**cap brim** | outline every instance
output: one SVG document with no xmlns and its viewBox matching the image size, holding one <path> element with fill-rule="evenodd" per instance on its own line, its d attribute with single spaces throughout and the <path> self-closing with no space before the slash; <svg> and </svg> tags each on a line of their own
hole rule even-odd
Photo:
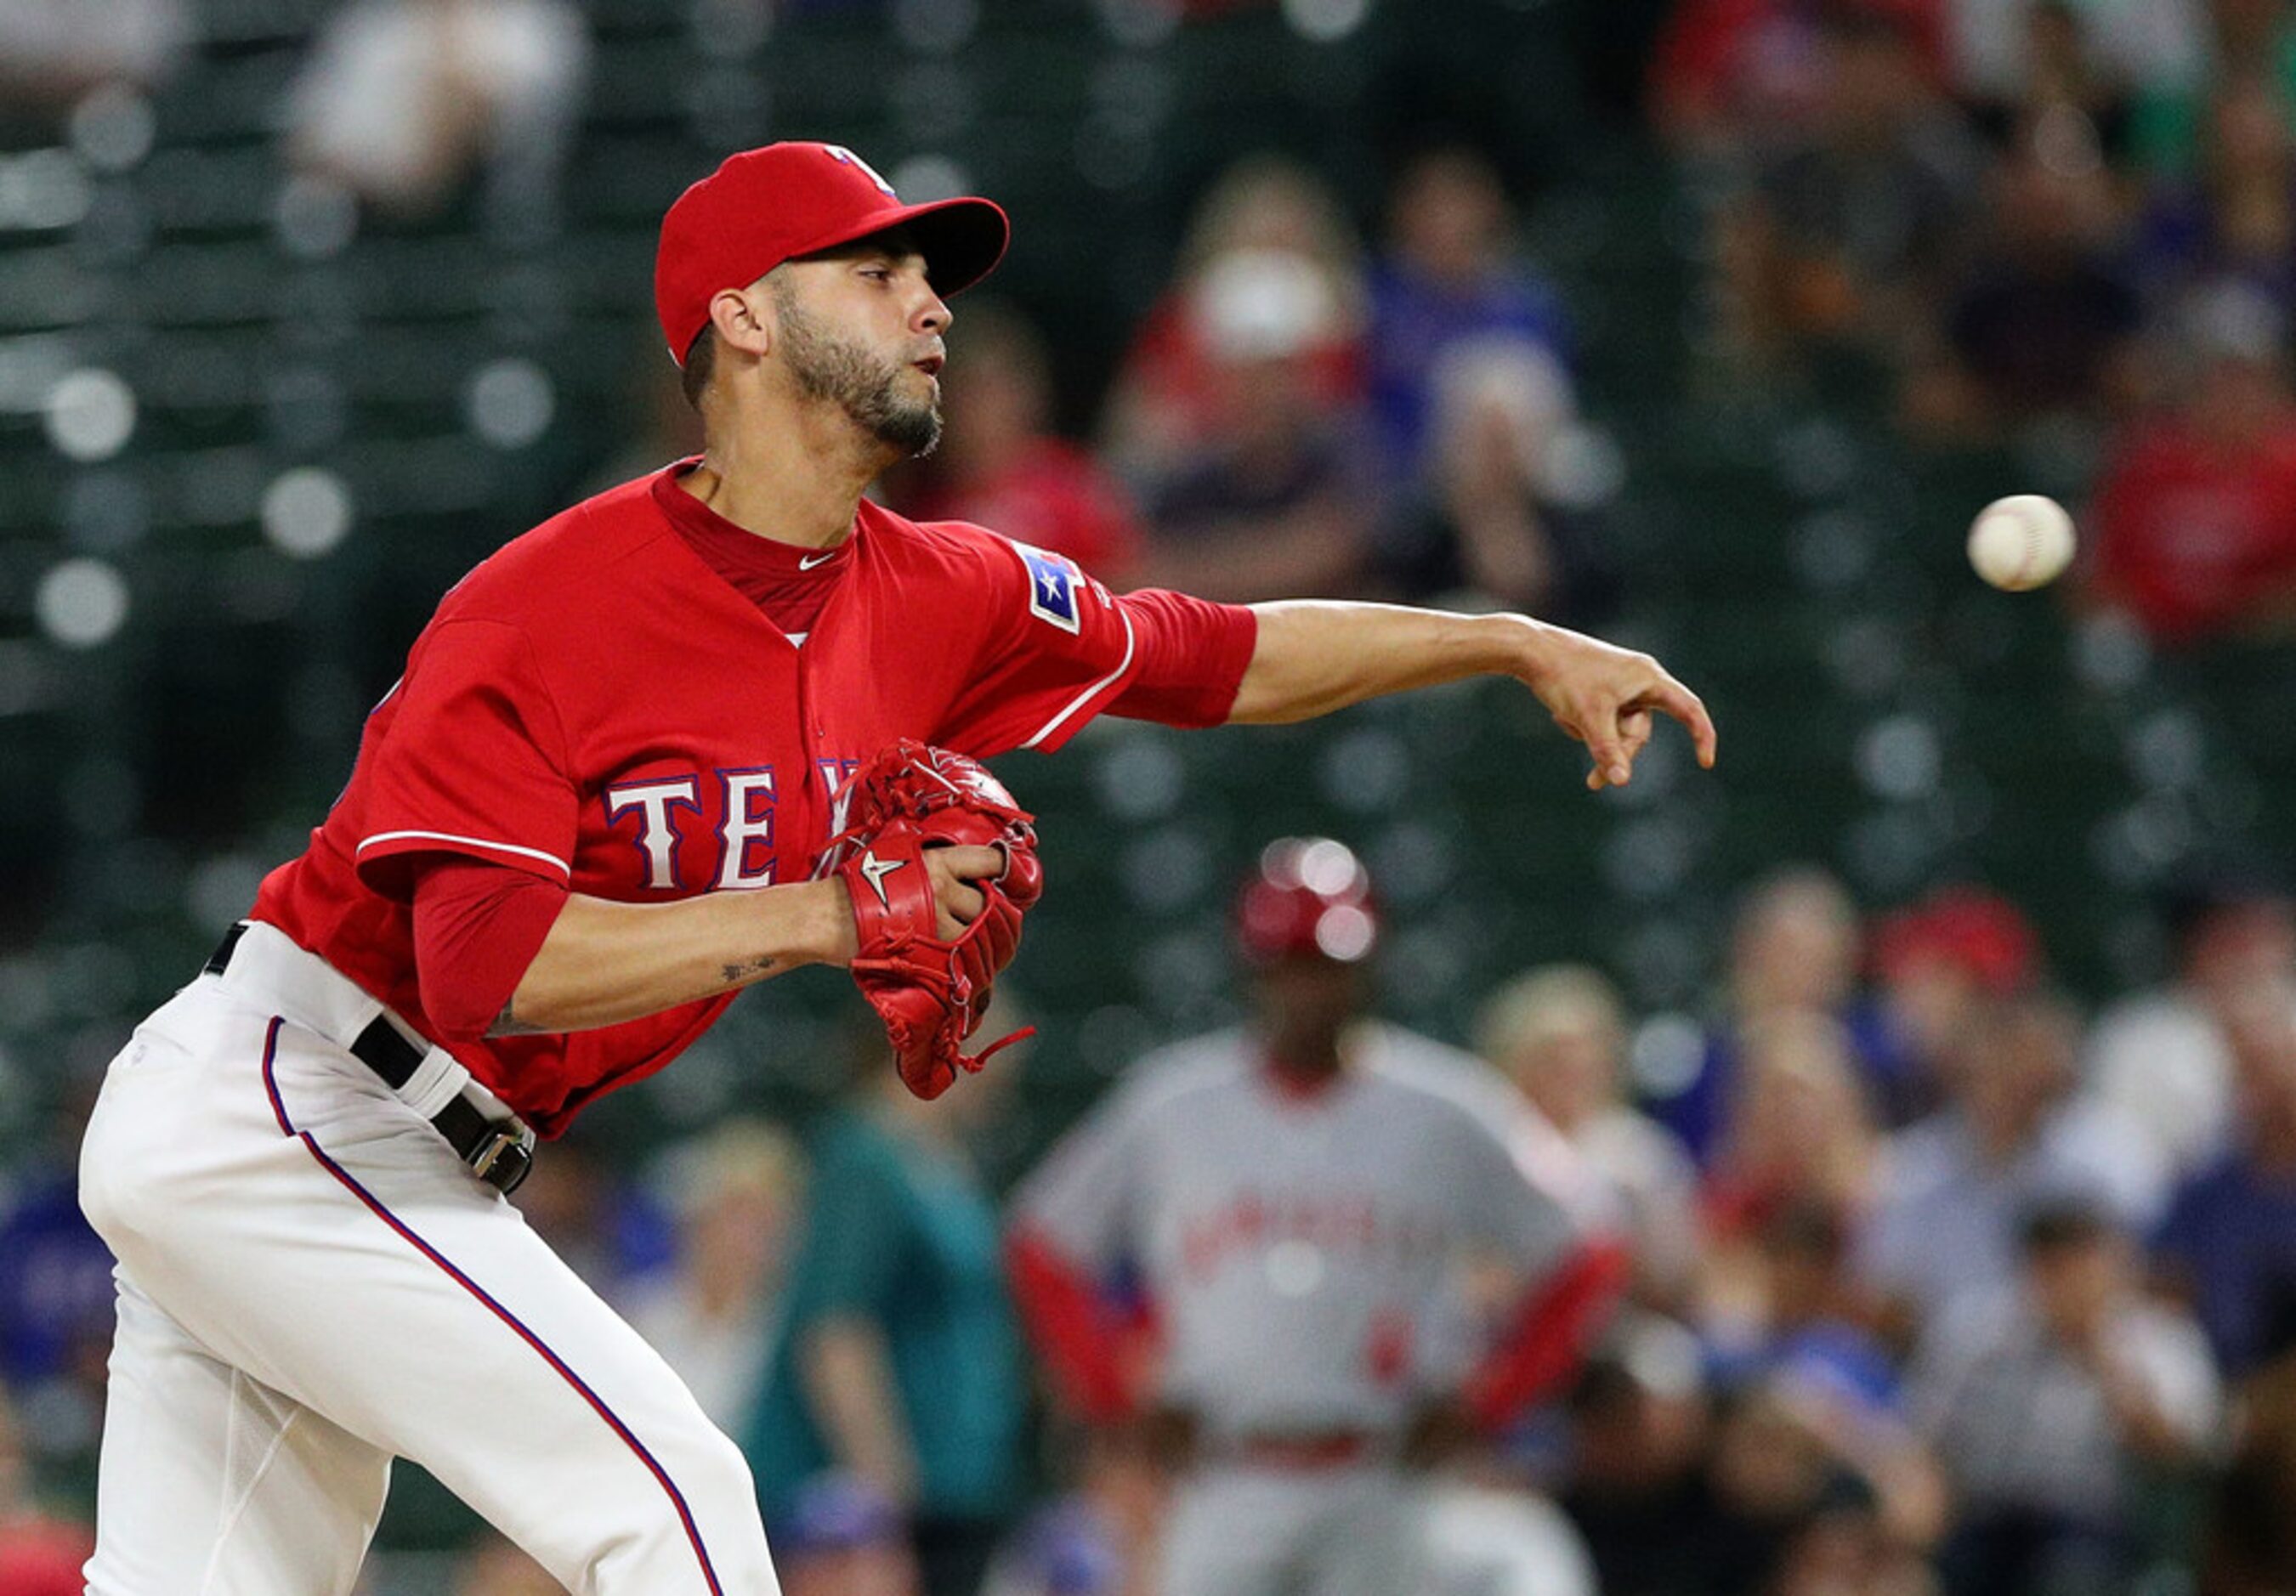
<svg viewBox="0 0 2296 1596">
<path fill-rule="evenodd" d="M 870 217 L 865 229 L 814 245 L 804 253 L 816 253 L 897 229 L 906 229 L 925 259 L 928 280 L 936 292 L 947 299 L 984 279 L 1002 258 L 1009 243 L 1010 225 L 1004 211 L 994 202 L 976 197 L 960 197 L 883 211 Z"/>
</svg>

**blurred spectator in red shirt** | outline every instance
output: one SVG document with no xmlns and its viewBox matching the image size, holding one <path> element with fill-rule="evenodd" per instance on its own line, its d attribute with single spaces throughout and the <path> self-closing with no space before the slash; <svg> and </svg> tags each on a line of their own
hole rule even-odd
<svg viewBox="0 0 2296 1596">
<path fill-rule="evenodd" d="M 34 1503 L 28 1464 L 4 1387 L 0 1389 L 0 1596 L 79 1596 L 84 1588 L 80 1566 L 94 1550 L 94 1538 L 84 1527 L 46 1516 Z"/>
<path fill-rule="evenodd" d="M 1767 1217 L 1791 1206 L 1815 1206 L 1846 1220 L 1864 1212 L 1874 1178 L 1878 1142 L 1868 1101 L 1859 1084 L 1847 1029 L 1830 1016 L 1809 1011 L 1777 1011 L 1741 1032 L 1742 1064 L 1722 1141 L 1709 1173 L 1703 1207 L 1710 1236 L 1709 1266 L 1727 1271 L 1742 1264 L 1730 1255 L 1750 1245 Z"/>
<path fill-rule="evenodd" d="M 1900 1125 L 1936 1107 L 1964 1060 L 1989 1003 L 2014 997 L 2030 986 L 2040 970 L 2041 947 L 2030 921 L 2013 903 L 1983 888 L 1960 886 L 1941 888 L 1883 919 L 1875 929 L 1872 957 L 1882 1023 L 1891 1041 L 1897 1068 L 1889 1080 L 1891 1123 Z"/>
<path fill-rule="evenodd" d="M 1014 311 L 1000 304 L 969 299 L 949 334 L 950 361 L 942 379 L 947 425 L 939 451 L 922 464 L 901 503 L 905 512 L 920 520 L 958 520 L 983 524 L 1037 547 L 1069 556 L 1112 588 L 1128 590 L 1141 554 L 1142 531 L 1128 490 L 1088 453 L 1049 432 L 1053 392 L 1049 359 L 1041 334 Z"/>
<path fill-rule="evenodd" d="M 2097 553 L 2087 592 L 2090 600 L 2128 611 L 2158 642 L 2172 645 L 2234 634 L 2285 635 L 2296 613 L 2296 407 L 2284 367 L 2283 318 L 2251 291 L 2234 290 L 2204 295 L 2186 318 L 2176 366 L 2182 381 L 2168 413 L 2132 428 L 2116 449 L 2093 502 Z"/>
<path fill-rule="evenodd" d="M 1316 262 L 1286 251 L 1249 249 L 1220 258 L 1197 279 L 1190 314 L 1210 333 L 1218 434 L 1151 495 L 1151 544 L 1145 575 L 1152 583 L 1223 601 L 1250 602 L 1284 595 L 1344 596 L 1359 588 L 1379 510 L 1378 483 L 1355 411 L 1334 407 L 1319 397 L 1314 364 L 1342 314 Z"/>
<path fill-rule="evenodd" d="M 1688 153 L 1726 152 L 1808 121 L 1824 101 L 1826 73 L 1825 12 L 1853 0 L 1677 0 L 1657 39 L 1649 89 L 1652 117 L 1670 143 Z M 1917 40 L 1926 69 L 1935 77 L 1942 67 L 1943 27 L 1939 0 L 1870 0 L 1874 9 L 1901 16 Z"/>
<path fill-rule="evenodd" d="M 1201 321 L 1201 282 L 1215 265 L 1236 251 L 1278 250 L 1309 262 L 1330 304 L 1329 320 L 1303 355 L 1307 393 L 1321 405 L 1351 405 L 1363 391 L 1361 335 L 1365 300 L 1360 246 L 1341 207 L 1318 176 L 1284 157 L 1261 152 L 1229 166 L 1199 201 L 1169 286 L 1143 320 L 1111 387 L 1103 422 L 1103 446 L 1113 465 L 1138 482 L 1168 476 L 1185 459 L 1214 441 L 1221 426 L 1222 352 L 1216 333 Z"/>
</svg>

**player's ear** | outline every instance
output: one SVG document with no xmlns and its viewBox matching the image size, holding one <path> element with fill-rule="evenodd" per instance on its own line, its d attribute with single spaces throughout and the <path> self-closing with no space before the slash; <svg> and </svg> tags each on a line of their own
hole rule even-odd
<svg viewBox="0 0 2296 1596">
<path fill-rule="evenodd" d="M 709 303 L 711 323 L 720 343 L 760 357 L 771 349 L 777 331 L 772 320 L 769 297 L 754 285 L 720 290 Z"/>
</svg>

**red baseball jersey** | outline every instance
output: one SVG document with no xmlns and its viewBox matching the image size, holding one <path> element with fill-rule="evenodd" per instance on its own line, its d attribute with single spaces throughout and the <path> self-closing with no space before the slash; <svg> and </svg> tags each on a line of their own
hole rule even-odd
<svg viewBox="0 0 2296 1596">
<path fill-rule="evenodd" d="M 503 548 L 451 590 L 413 647 L 405 675 L 369 716 L 353 777 L 304 854 L 266 879 L 252 913 L 328 961 L 455 1055 L 547 1134 L 556 1133 L 585 1102 L 663 1067 L 724 1011 L 731 993 L 612 1027 L 569 1034 L 450 1041 L 426 1017 L 413 946 L 410 857 L 443 851 L 497 862 L 603 898 L 640 903 L 808 880 L 838 822 L 835 795 L 857 765 L 892 739 L 912 736 L 985 758 L 1013 749 L 1056 749 L 1103 709 L 1190 725 L 1224 720 L 1255 640 L 1250 612 L 1165 594 L 1113 596 L 1066 560 L 964 523 L 916 524 L 865 501 L 838 560 L 847 568 L 800 644 L 710 567 L 670 523 L 679 465 L 581 503 Z"/>
</svg>

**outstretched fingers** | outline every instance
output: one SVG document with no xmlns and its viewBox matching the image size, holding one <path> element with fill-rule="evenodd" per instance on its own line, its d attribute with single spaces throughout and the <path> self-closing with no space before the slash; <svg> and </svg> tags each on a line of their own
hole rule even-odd
<svg viewBox="0 0 2296 1596">
<path fill-rule="evenodd" d="M 1696 694 L 1669 675 L 1664 675 L 1657 689 L 1644 699 L 1647 706 L 1662 711 L 1683 724 L 1691 735 L 1701 768 L 1712 769 L 1717 758 L 1718 741 L 1716 727 L 1703 702 Z"/>
</svg>

